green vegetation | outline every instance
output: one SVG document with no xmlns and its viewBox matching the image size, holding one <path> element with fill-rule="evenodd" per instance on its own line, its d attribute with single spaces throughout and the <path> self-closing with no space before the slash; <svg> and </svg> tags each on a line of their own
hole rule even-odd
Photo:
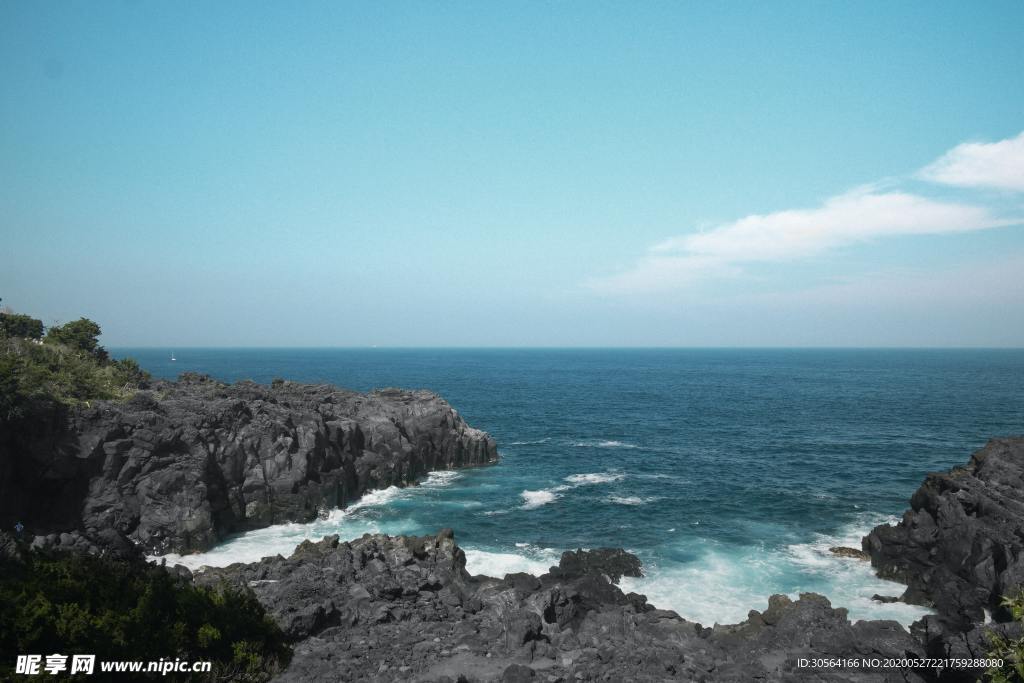
<svg viewBox="0 0 1024 683">
<path fill-rule="evenodd" d="M 43 337 L 43 322 L 23 314 L 0 312 L 0 422 L 51 411 L 55 407 L 77 405 L 99 399 L 121 399 L 129 397 L 140 384 L 150 378 L 133 359 L 112 360 L 98 341 L 101 330 L 98 324 L 85 318 L 50 328 Z"/>
<path fill-rule="evenodd" d="M 1003 667 L 989 669 L 986 673 L 987 679 L 996 683 L 1024 682 L 1024 636 L 1017 638 L 1009 638 L 995 631 L 990 631 L 988 637 L 990 649 L 987 654 L 987 658 L 1002 659 Z M 1014 621 L 1019 622 L 1024 621 L 1024 587 L 1015 594 L 1003 598 L 1001 605 L 1009 611 Z"/>
<path fill-rule="evenodd" d="M 98 344 L 98 337 L 101 333 L 101 328 L 97 323 L 85 318 L 80 318 L 79 320 L 67 323 L 61 326 L 54 326 L 48 330 L 44 341 L 49 344 L 62 345 L 77 352 L 83 353 L 94 358 L 101 363 L 108 359 L 108 353 Z"/>
<path fill-rule="evenodd" d="M 266 681 L 286 663 L 292 654 L 283 634 L 250 592 L 231 589 L 209 590 L 177 579 L 162 568 L 140 561 L 126 562 L 78 554 L 27 552 L 21 558 L 0 560 L 0 642 L 1 652 L 33 654 L 95 654 L 98 660 L 145 660 L 176 659 L 213 662 L 213 674 L 196 674 L 196 680 Z M 0 659 L 0 679 L 13 678 L 14 655 Z M 187 675 L 177 674 L 179 681 Z"/>
<path fill-rule="evenodd" d="M 83 554 L 28 551 L 0 533 L 0 652 L 12 654 L 0 658 L 0 680 L 14 679 L 15 654 L 95 654 L 99 660 L 159 661 L 163 660 L 212 661 L 213 674 L 196 674 L 196 680 L 264 682 L 290 660 L 291 652 L 284 636 L 250 591 L 225 588 L 214 590 L 199 587 L 139 558 L 130 560 L 97 557 Z M 0 451 L 6 456 L 15 451 L 2 440 L 18 432 L 55 429 L 53 417 L 70 408 L 98 399 L 125 400 L 150 379 L 133 359 L 113 360 L 98 342 L 100 326 L 85 318 L 45 330 L 42 321 L 8 311 L 0 313 Z M 188 680 L 188 675 L 170 673 L 166 678 L 173 680 Z"/>
<path fill-rule="evenodd" d="M 22 337 L 30 339 L 40 339 L 43 335 L 43 323 L 39 320 L 23 314 L 8 313 L 0 312 L 0 336 L 9 337 Z"/>
</svg>

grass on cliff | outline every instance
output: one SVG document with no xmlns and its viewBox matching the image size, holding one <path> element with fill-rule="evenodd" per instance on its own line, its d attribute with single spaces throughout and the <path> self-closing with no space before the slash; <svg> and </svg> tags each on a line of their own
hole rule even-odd
<svg viewBox="0 0 1024 683">
<path fill-rule="evenodd" d="M 13 678 L 14 654 L 96 654 L 98 674 L 100 660 L 166 660 L 213 661 L 213 674 L 197 674 L 197 680 L 266 681 L 290 660 L 291 652 L 284 636 L 251 592 L 228 589 L 218 591 L 194 586 L 171 576 L 165 569 L 140 561 L 129 562 L 68 553 L 49 553 L 26 552 L 19 558 L 0 559 L 0 651 L 12 656 L 0 658 L 0 681 Z M 187 674 L 170 674 L 172 680 L 187 680 Z"/>
<path fill-rule="evenodd" d="M 92 400 L 128 398 L 140 384 L 148 381 L 149 377 L 133 359 L 111 360 L 105 349 L 98 344 L 99 324 L 84 318 L 59 326 L 50 327 L 43 336 L 43 322 L 26 315 L 0 311 L 0 420 L 15 420 L 36 413 L 51 412 L 53 408 L 86 404 Z"/>
</svg>

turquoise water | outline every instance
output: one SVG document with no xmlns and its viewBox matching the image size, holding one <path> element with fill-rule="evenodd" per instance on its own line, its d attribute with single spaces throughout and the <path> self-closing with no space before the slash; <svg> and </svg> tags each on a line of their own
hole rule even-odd
<svg viewBox="0 0 1024 683">
<path fill-rule="evenodd" d="M 626 588 L 647 594 L 654 603 L 706 624 L 740 621 L 751 608 L 763 608 L 770 593 L 823 592 L 858 618 L 895 618 L 907 624 L 924 612 L 917 607 L 874 603 L 871 594 L 899 594 L 901 587 L 876 579 L 864 563 L 831 557 L 828 545 L 855 545 L 869 528 L 902 513 L 925 473 L 964 462 L 990 436 L 1024 433 L 1024 350 L 603 350 L 175 349 L 176 362 L 169 362 L 169 350 L 119 349 L 115 355 L 131 355 L 156 376 L 172 377 L 185 370 L 205 372 L 223 380 L 288 378 L 299 381 L 328 382 L 358 390 L 389 386 L 428 388 L 446 397 L 471 424 L 495 436 L 503 462 L 492 468 L 432 475 L 421 487 L 374 492 L 355 506 L 313 523 L 283 525 L 242 535 L 207 553 L 174 559 L 193 566 L 253 560 L 276 551 L 286 554 L 301 540 L 335 532 L 352 539 L 365 532 L 430 533 L 449 525 L 467 552 L 471 572 L 499 575 L 509 571 L 544 571 L 567 548 L 623 545 L 644 559 L 647 577 L 626 582 Z"/>
</svg>

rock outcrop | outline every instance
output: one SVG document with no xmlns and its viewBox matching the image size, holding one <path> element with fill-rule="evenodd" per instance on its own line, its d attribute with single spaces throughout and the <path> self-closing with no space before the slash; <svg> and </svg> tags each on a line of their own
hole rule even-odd
<svg viewBox="0 0 1024 683">
<path fill-rule="evenodd" d="M 929 474 L 924 483 L 911 497 L 911 507 L 896 526 L 877 526 L 862 542 L 880 576 L 907 583 L 904 601 L 935 607 L 940 619 L 931 628 L 963 633 L 984 620 L 986 610 L 998 621 L 1009 620 L 999 604 L 1002 596 L 1018 591 L 1024 584 L 1024 438 L 992 439 L 972 457 L 966 466 L 954 468 L 948 472 Z"/>
<path fill-rule="evenodd" d="M 795 601 L 773 595 L 765 612 L 752 611 L 747 621 L 737 625 L 706 628 L 649 605 L 642 595 L 621 592 L 612 576 L 639 573 L 640 560 L 623 550 L 565 552 L 558 566 L 541 576 L 511 574 L 499 579 L 467 574 L 464 555 L 448 529 L 433 537 L 400 537 L 369 535 L 345 544 L 335 536 L 299 545 L 292 557 L 263 558 L 262 562 L 207 569 L 194 575 L 198 584 L 212 586 L 227 584 L 251 588 L 279 624 L 298 641 L 293 661 L 277 681 L 656 681 L 671 680 L 746 681 L 755 679 L 852 681 L 927 680 L 914 672 L 801 667 L 800 659 L 922 656 L 919 643 L 896 622 L 861 622 L 851 624 L 844 609 L 833 609 L 825 597 L 807 593 Z"/>
<path fill-rule="evenodd" d="M 345 505 L 371 489 L 412 484 L 431 470 L 485 465 L 497 461 L 496 445 L 488 435 L 467 425 L 451 406 L 432 392 L 389 389 L 362 394 L 324 385 L 308 385 L 276 381 L 270 388 L 246 381 L 228 386 L 203 376 L 186 374 L 177 382 L 158 381 L 125 402 L 100 401 L 55 418 L 53 425 L 35 425 L 31 431 L 0 434 L 0 520 L 6 529 L 18 521 L 48 544 L 82 548 L 118 545 L 113 535 L 128 539 L 145 552 L 158 554 L 208 549 L 229 534 L 289 521 L 307 521 L 332 508 Z"/>
</svg>

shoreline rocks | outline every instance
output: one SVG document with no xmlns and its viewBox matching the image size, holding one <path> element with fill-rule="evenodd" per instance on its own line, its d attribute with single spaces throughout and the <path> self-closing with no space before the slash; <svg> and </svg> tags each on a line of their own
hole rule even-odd
<svg viewBox="0 0 1024 683">
<path fill-rule="evenodd" d="M 799 666 L 802 658 L 923 657 L 921 644 L 895 621 L 850 622 L 845 609 L 833 607 L 823 595 L 803 594 L 796 602 L 782 595 L 772 596 L 764 612 L 752 611 L 745 623 L 707 628 L 649 604 L 643 595 L 623 592 L 612 578 L 624 570 L 640 573 L 640 560 L 623 550 L 570 551 L 544 575 L 510 574 L 502 578 L 468 575 L 464 554 L 448 529 L 434 536 L 396 537 L 369 535 L 344 543 L 335 536 L 300 544 L 289 558 L 275 556 L 253 563 L 206 569 L 193 575 L 197 585 L 249 587 L 285 631 L 297 640 L 293 661 L 276 681 L 549 681 L 744 681 L 753 679 L 834 681 L 930 680 L 925 673 L 869 670 L 826 670 Z"/>
<path fill-rule="evenodd" d="M 1024 581 L 1024 437 L 991 440 L 971 457 L 967 464 L 949 471 L 930 474 L 911 498 L 911 507 L 896 526 L 879 525 L 863 539 L 863 547 L 880 576 L 907 584 L 902 601 L 934 607 L 944 628 L 961 633 L 984 621 L 987 611 L 996 622 L 1008 621 L 1009 616 L 999 604 L 1002 597 L 1020 588 Z"/>
</svg>

